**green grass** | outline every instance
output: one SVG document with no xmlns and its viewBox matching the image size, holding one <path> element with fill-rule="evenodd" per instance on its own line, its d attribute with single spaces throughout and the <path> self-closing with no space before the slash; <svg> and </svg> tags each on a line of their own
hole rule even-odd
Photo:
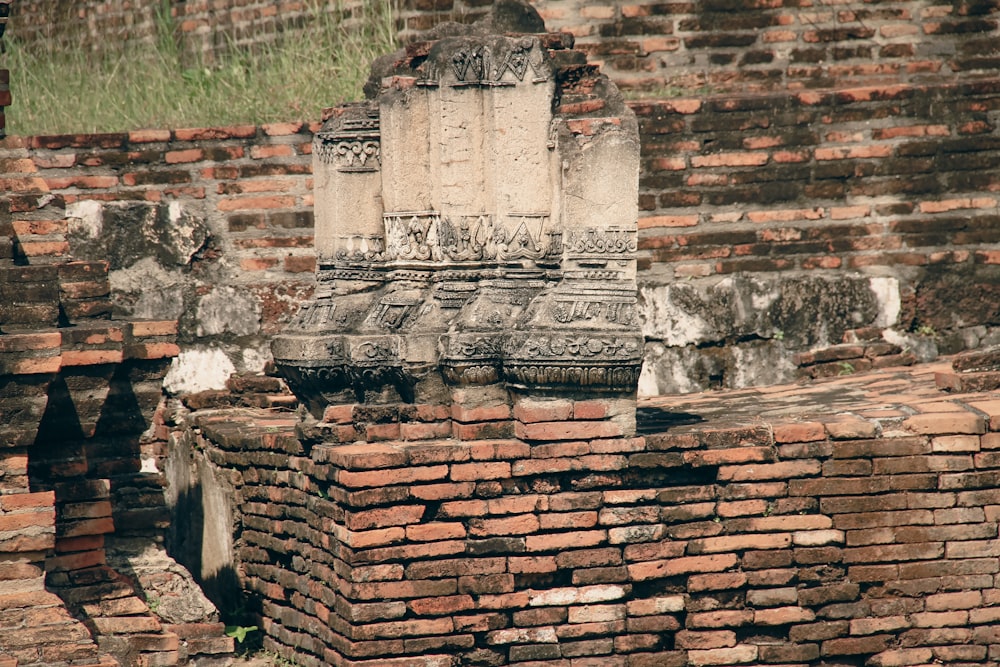
<svg viewBox="0 0 1000 667">
<path fill-rule="evenodd" d="M 89 49 L 58 50 L 41 45 L 29 49 L 16 41 L 16 31 L 8 32 L 6 56 L 0 57 L 0 65 L 11 71 L 12 106 L 6 109 L 8 135 L 116 132 L 148 128 L 178 128 L 318 119 L 322 108 L 360 97 L 371 59 L 396 49 L 391 0 L 373 0 L 364 4 L 366 13 L 362 21 L 343 22 L 335 13 L 320 10 L 331 2 L 314 0 L 310 15 L 310 28 L 273 42 L 258 44 L 252 49 L 230 48 L 215 66 L 193 65 L 174 39 L 174 21 L 167 15 L 157 17 L 157 35 L 153 44 L 132 44 L 95 53 Z"/>
</svg>

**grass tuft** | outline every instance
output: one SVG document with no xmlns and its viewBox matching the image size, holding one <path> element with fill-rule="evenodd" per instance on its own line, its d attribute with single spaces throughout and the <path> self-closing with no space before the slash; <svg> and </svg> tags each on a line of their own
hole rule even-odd
<svg viewBox="0 0 1000 667">
<path fill-rule="evenodd" d="M 359 97 L 372 59 L 397 48 L 391 0 L 370 0 L 346 20 L 339 10 L 339 0 L 310 0 L 305 30 L 291 32 L 248 49 L 230 46 L 213 66 L 195 62 L 177 44 L 174 20 L 163 10 L 156 17 L 157 33 L 152 43 L 132 43 L 94 51 L 88 46 L 58 49 L 41 44 L 28 47 L 17 42 L 16 34 L 8 35 L 4 66 L 11 71 L 12 106 L 6 109 L 8 133 L 22 135 L 116 132 L 147 128 L 175 128 L 318 119 L 322 108 Z"/>
</svg>

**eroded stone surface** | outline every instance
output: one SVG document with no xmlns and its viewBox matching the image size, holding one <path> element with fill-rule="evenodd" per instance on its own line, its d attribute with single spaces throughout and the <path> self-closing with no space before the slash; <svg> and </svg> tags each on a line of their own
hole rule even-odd
<svg viewBox="0 0 1000 667">
<path fill-rule="evenodd" d="M 442 27 L 437 36 L 376 63 L 368 90 L 373 100 L 334 108 L 314 141 L 316 247 L 319 258 L 317 299 L 304 305 L 291 327 L 275 340 L 273 351 L 278 367 L 318 417 L 325 405 L 342 401 L 452 403 L 456 389 L 478 388 L 495 403 L 497 391 L 635 394 L 644 343 L 638 327 L 635 260 L 639 145 L 636 121 L 614 86 L 571 52 L 561 51 L 565 36 L 488 34 L 507 24 L 539 29 L 526 4 L 502 2 L 490 21 L 470 28 Z"/>
</svg>

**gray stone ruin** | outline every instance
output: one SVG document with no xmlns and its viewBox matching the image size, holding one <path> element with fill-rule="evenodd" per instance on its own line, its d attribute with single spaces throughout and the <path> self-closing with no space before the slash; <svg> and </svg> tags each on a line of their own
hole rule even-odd
<svg viewBox="0 0 1000 667">
<path fill-rule="evenodd" d="M 500 2 L 490 19 L 473 26 L 445 25 L 432 36 L 374 64 L 367 101 L 334 107 L 313 142 L 317 265 L 317 293 L 272 345 L 276 366 L 317 418 L 330 403 L 441 404 L 515 400 L 522 395 L 634 398 L 644 348 L 636 314 L 636 263 L 639 144 L 636 120 L 614 85 L 573 49 L 569 34 L 547 34 L 533 9 L 521 3 Z M 512 8 L 520 24 L 509 24 Z"/>
</svg>

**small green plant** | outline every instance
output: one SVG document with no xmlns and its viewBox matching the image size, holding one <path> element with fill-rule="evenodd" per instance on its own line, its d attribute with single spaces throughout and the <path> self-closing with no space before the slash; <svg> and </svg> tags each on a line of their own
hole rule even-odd
<svg viewBox="0 0 1000 667">
<path fill-rule="evenodd" d="M 780 330 L 775 330 L 772 336 L 774 340 L 779 341 L 783 341 L 785 337 L 785 333 L 782 330 L 778 329 Z"/>
<path fill-rule="evenodd" d="M 227 625 L 225 628 L 225 633 L 227 636 L 235 638 L 238 643 L 242 644 L 246 639 L 249 634 L 258 630 L 258 626 Z"/>
<path fill-rule="evenodd" d="M 938 335 L 934 327 L 927 325 L 921 325 L 914 331 L 917 335 L 934 338 Z"/>
<path fill-rule="evenodd" d="M 854 365 L 848 362 L 839 362 L 838 364 L 839 370 L 840 368 L 838 375 L 844 376 L 845 375 L 849 375 L 854 373 L 856 369 L 855 369 Z"/>
<path fill-rule="evenodd" d="M 158 596 L 151 594 L 146 594 L 146 603 L 149 609 L 152 613 L 156 614 L 161 605 L 161 600 Z"/>
</svg>

